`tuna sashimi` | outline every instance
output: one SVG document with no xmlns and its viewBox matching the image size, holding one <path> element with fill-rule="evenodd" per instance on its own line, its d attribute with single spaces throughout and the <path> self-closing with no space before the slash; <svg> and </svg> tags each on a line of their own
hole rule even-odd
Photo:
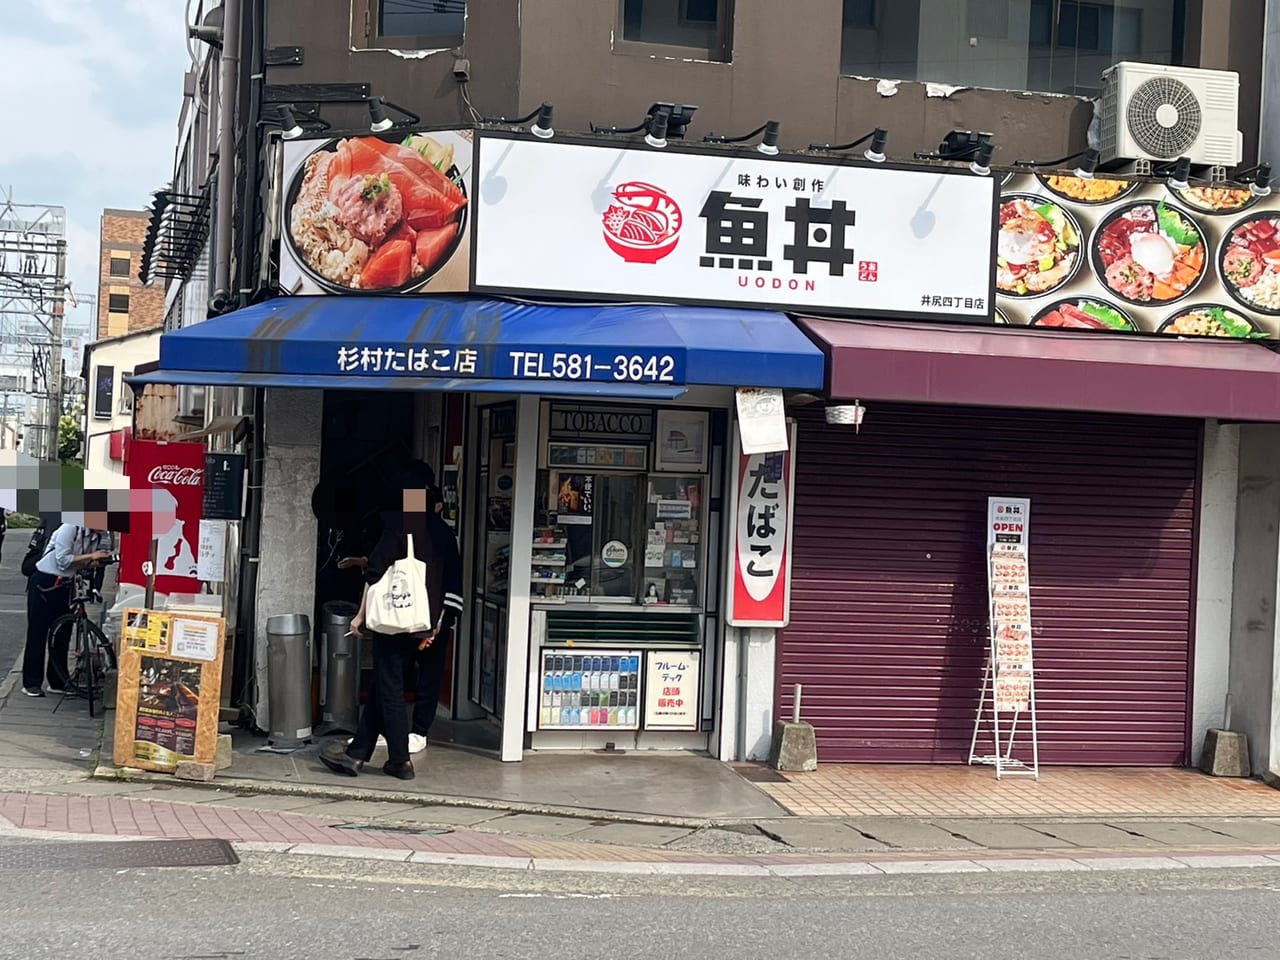
<svg viewBox="0 0 1280 960">
<path fill-rule="evenodd" d="M 458 187 L 410 150 L 419 162 L 416 167 L 430 169 L 436 176 L 429 181 L 416 170 L 401 162 L 399 156 L 393 157 L 373 146 L 392 146 L 374 138 L 345 140 L 339 147 L 339 154 L 347 153 L 344 163 L 351 176 L 375 176 L 386 174 L 401 194 L 405 220 L 416 229 L 441 227 L 455 219 L 458 212 L 466 202 Z M 441 181 L 451 188 L 448 195 L 434 184 Z M 331 179 L 330 196 L 336 195 L 335 180 Z"/>
</svg>

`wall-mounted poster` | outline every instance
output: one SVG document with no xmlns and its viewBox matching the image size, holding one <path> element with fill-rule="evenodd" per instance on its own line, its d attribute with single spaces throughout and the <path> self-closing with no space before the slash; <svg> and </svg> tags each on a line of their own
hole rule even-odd
<svg viewBox="0 0 1280 960">
<path fill-rule="evenodd" d="M 571 474 L 563 473 L 558 475 L 558 487 L 556 495 L 556 504 L 558 523 L 566 525 L 588 525 L 592 523 L 594 500 L 594 477 L 589 474 Z"/>
<path fill-rule="evenodd" d="M 292 294 L 405 294 L 463 292 L 468 290 L 470 267 L 470 203 L 468 178 L 473 156 L 472 131 L 431 131 L 321 139 L 302 139 L 284 142 L 284 183 L 282 216 L 281 287 Z"/>
<path fill-rule="evenodd" d="M 658 412 L 656 420 L 655 469 L 662 472 L 704 473 L 707 467 L 707 448 L 709 415 L 703 411 L 685 411 L 666 410 Z"/>
<path fill-rule="evenodd" d="M 110 419 L 114 412 L 113 408 L 115 377 L 115 369 L 113 365 L 100 365 L 95 368 L 94 377 L 94 394 L 93 413 L 94 419 Z"/>
</svg>

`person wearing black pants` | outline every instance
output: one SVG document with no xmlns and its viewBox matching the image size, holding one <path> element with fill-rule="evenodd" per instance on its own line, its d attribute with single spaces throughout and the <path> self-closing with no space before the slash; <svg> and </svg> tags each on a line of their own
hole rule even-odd
<svg viewBox="0 0 1280 960">
<path fill-rule="evenodd" d="M 430 645 L 417 651 L 417 675 L 411 729 L 411 753 L 424 748 L 426 739 L 437 712 L 449 649 L 450 631 L 442 631 Z M 441 516 L 442 498 L 439 491 L 433 488 L 429 493 L 428 530 L 432 538 L 433 551 L 443 565 L 443 605 L 452 612 L 455 620 L 460 618 L 462 611 L 462 563 L 455 534 Z"/>
<path fill-rule="evenodd" d="M 76 571 L 110 557 L 110 553 L 100 548 L 107 539 L 105 515 L 86 514 L 85 526 L 62 523 L 49 538 L 44 552 L 27 584 L 27 634 L 23 663 L 23 693 L 30 697 L 43 697 L 42 676 L 46 674 L 50 689 L 59 690 L 60 682 L 53 671 L 52 660 L 61 656 L 61 662 L 66 663 L 69 630 L 63 631 L 55 638 L 52 656 L 47 666 L 45 654 L 49 630 L 55 620 L 70 610 L 72 577 Z"/>
<path fill-rule="evenodd" d="M 412 535 L 414 554 L 426 567 L 425 591 L 435 624 L 430 632 L 422 636 L 375 634 L 373 643 L 374 675 L 373 689 L 360 717 L 356 736 L 346 746 L 339 741 L 328 743 L 320 752 L 320 761 L 333 772 L 355 777 L 372 756 L 380 734 L 386 738 L 389 759 L 383 768 L 387 774 L 408 781 L 416 776 L 409 755 L 409 716 L 404 704 L 406 668 L 416 649 L 424 651 L 438 643 L 443 645 L 461 607 L 461 600 L 453 589 L 451 566 L 460 569 L 455 546 L 452 556 L 439 553 L 438 538 L 430 533 L 428 516 L 434 511 L 429 491 L 435 480 L 426 464 L 414 462 L 401 473 L 402 509 L 388 518 L 378 542 L 369 557 L 365 571 L 365 589 L 358 612 L 351 622 L 350 631 L 358 637 L 364 628 L 369 586 L 376 584 L 396 561 L 407 555 L 408 537 Z"/>
</svg>

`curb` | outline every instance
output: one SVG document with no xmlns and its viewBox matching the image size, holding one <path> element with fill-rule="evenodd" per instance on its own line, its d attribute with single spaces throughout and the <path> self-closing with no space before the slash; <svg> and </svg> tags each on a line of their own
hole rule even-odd
<svg viewBox="0 0 1280 960">
<path fill-rule="evenodd" d="M 1159 856 L 1091 855 L 1072 857 L 989 857 L 960 859 L 910 858 L 788 863 L 734 863 L 683 861 L 608 861 L 428 852 L 387 848 L 258 841 L 229 841 L 239 855 L 270 855 L 492 870 L 525 873 L 718 877 L 722 878 L 797 879 L 975 874 L 1090 872 L 1152 872 L 1176 870 L 1248 869 L 1280 869 L 1280 854 L 1199 854 L 1173 853 Z M 19 828 L 0 817 L 0 837 L 17 840 L 90 842 L 161 841 L 167 838 L 81 834 Z"/>
</svg>

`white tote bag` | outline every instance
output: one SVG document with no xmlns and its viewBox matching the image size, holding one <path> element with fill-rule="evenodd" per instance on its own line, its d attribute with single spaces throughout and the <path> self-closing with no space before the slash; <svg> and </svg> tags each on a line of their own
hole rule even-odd
<svg viewBox="0 0 1280 960">
<path fill-rule="evenodd" d="M 366 599 L 366 623 L 370 630 L 382 634 L 425 633 L 432 629 L 431 613 L 425 584 L 426 576 L 426 564 L 416 558 L 412 534 L 407 537 L 407 555 L 390 566 L 377 583 L 370 587 Z"/>
</svg>

